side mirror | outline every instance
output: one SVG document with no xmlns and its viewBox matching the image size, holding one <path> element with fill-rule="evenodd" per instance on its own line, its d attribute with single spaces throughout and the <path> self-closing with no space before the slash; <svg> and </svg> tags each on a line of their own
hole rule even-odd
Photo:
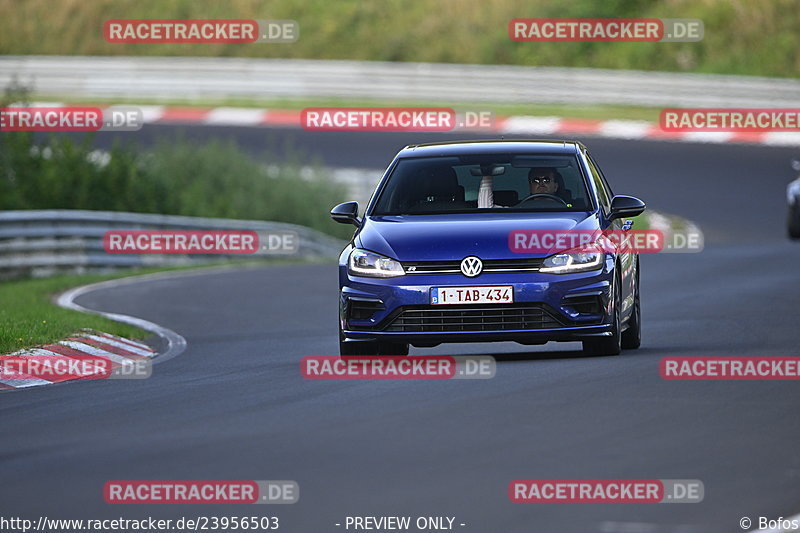
<svg viewBox="0 0 800 533">
<path fill-rule="evenodd" d="M 351 224 L 359 227 L 361 222 L 358 218 L 358 202 L 353 201 L 340 204 L 336 206 L 331 210 L 330 215 L 333 220 L 340 223 Z"/>
<path fill-rule="evenodd" d="M 611 213 L 609 219 L 612 220 L 619 218 L 634 217 L 642 213 L 646 209 L 646 204 L 637 198 L 629 196 L 617 195 L 612 199 L 611 206 Z"/>
</svg>

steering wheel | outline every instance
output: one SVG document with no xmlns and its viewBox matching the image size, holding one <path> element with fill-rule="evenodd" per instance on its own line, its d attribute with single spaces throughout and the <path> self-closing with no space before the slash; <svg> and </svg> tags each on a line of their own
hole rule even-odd
<svg viewBox="0 0 800 533">
<path fill-rule="evenodd" d="M 542 198 L 546 199 L 555 200 L 561 203 L 565 206 L 568 206 L 567 202 L 561 198 L 555 195 L 543 193 L 539 193 L 537 194 L 532 194 L 520 201 L 517 205 L 519 205 L 525 202 L 533 199 Z"/>
</svg>

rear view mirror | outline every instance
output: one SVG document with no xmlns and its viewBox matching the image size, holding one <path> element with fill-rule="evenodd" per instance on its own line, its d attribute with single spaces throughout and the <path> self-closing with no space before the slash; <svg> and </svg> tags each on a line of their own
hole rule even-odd
<svg viewBox="0 0 800 533">
<path fill-rule="evenodd" d="M 354 201 L 350 202 L 346 202 L 338 205 L 333 208 L 330 213 L 332 219 L 337 222 L 342 223 L 352 224 L 359 227 L 361 222 L 358 218 L 358 203 Z"/>
<path fill-rule="evenodd" d="M 611 213 L 609 219 L 612 220 L 617 218 L 634 217 L 642 213 L 646 209 L 646 204 L 637 198 L 629 196 L 617 195 L 612 199 L 611 206 Z"/>
<path fill-rule="evenodd" d="M 501 175 L 505 173 L 505 166 L 480 165 L 482 166 L 479 168 L 471 168 L 470 171 L 471 175 L 476 176 L 494 176 Z"/>
</svg>

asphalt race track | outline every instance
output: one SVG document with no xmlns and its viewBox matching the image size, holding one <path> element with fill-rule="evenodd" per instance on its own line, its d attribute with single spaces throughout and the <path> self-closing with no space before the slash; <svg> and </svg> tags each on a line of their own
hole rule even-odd
<svg viewBox="0 0 800 533">
<path fill-rule="evenodd" d="M 613 533 L 708 533 L 740 531 L 740 517 L 786 517 L 800 512 L 800 388 L 796 382 L 666 382 L 659 377 L 658 362 L 665 355 L 800 355 L 800 245 L 786 239 L 785 185 L 793 178 L 788 164 L 796 149 L 756 146 L 584 139 L 618 193 L 639 196 L 655 209 L 688 217 L 704 230 L 707 245 L 703 253 L 642 255 L 643 347 L 617 357 L 583 358 L 576 343 L 528 347 L 514 344 L 446 345 L 411 353 L 445 354 L 490 353 L 498 358 L 497 376 L 490 380 L 418 381 L 322 381 L 302 379 L 298 361 L 305 355 L 337 354 L 336 268 L 332 265 L 281 266 L 235 270 L 147 282 L 91 293 L 77 300 L 82 306 L 135 315 L 177 331 L 188 340 L 188 349 L 178 357 L 155 366 L 152 379 L 64 384 L 0 395 L 2 485 L 0 501 L 20 517 L 72 518 L 276 515 L 283 531 L 318 533 L 342 531 L 345 515 L 456 516 L 457 532 Z M 301 495 L 298 504 L 281 506 L 111 506 L 102 501 L 102 484 L 113 479 L 261 479 L 298 481 Z M 698 504 L 513 504 L 506 495 L 509 481 L 527 478 L 699 479 L 705 484 L 705 500 Z M 230 136 L 254 152 L 285 142 L 332 166 L 382 168 L 403 144 L 453 138 L 449 135 L 317 133 L 247 128 L 198 128 L 186 133 L 195 137 Z M 176 128 L 149 125 L 136 139 L 175 134 Z M 111 143 L 108 133 L 97 144 Z"/>
</svg>

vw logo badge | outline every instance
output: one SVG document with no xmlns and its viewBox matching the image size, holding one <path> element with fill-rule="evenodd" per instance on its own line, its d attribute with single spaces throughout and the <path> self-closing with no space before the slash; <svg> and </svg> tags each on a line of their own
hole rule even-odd
<svg viewBox="0 0 800 533">
<path fill-rule="evenodd" d="M 469 277 L 474 277 L 479 275 L 482 271 L 483 266 L 482 262 L 479 257 L 474 256 L 470 256 L 463 259 L 460 265 L 460 268 L 464 276 Z"/>
</svg>

